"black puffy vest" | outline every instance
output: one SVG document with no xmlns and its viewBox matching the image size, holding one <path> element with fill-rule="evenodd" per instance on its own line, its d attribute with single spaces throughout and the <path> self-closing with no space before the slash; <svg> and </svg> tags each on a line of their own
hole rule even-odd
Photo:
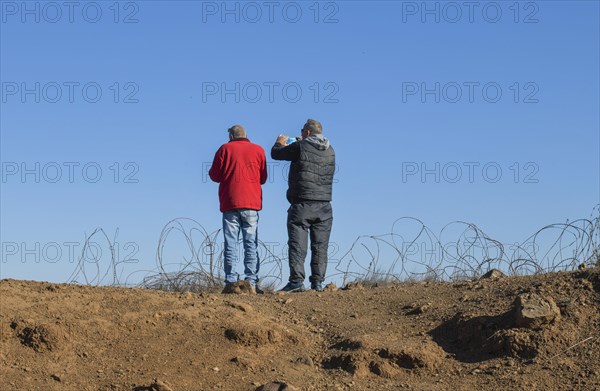
<svg viewBox="0 0 600 391">
<path fill-rule="evenodd" d="M 300 150 L 300 156 L 298 160 L 292 161 L 289 172 L 287 198 L 290 203 L 296 203 L 304 201 L 332 201 L 332 186 L 335 169 L 335 152 L 331 146 L 324 150 L 320 149 L 316 146 L 306 141 L 299 142 Z"/>
</svg>

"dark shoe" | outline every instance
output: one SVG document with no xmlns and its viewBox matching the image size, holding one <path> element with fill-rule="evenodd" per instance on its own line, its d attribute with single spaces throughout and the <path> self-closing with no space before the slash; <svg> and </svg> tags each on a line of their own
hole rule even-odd
<svg viewBox="0 0 600 391">
<path fill-rule="evenodd" d="M 225 283 L 225 286 L 221 293 L 224 294 L 231 294 L 235 293 L 237 286 L 237 284 L 235 283 Z"/>
<path fill-rule="evenodd" d="M 281 292 L 301 292 L 305 291 L 304 283 L 300 282 L 290 282 L 279 291 Z"/>
<path fill-rule="evenodd" d="M 316 291 L 321 292 L 323 291 L 322 283 L 319 281 L 315 281 L 311 282 L 311 289 Z"/>
</svg>

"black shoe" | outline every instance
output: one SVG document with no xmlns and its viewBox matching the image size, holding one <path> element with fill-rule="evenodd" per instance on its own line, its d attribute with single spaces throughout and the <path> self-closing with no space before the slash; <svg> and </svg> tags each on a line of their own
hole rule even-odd
<svg viewBox="0 0 600 391">
<path fill-rule="evenodd" d="M 301 292 L 305 291 L 304 283 L 300 282 L 290 282 L 279 291 L 281 292 Z"/>
<path fill-rule="evenodd" d="M 311 289 L 316 291 L 321 292 L 323 291 L 322 283 L 319 281 L 315 281 L 311 282 Z"/>
</svg>

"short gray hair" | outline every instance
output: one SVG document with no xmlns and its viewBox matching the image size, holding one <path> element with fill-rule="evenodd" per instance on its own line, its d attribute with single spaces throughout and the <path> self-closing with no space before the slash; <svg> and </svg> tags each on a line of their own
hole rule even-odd
<svg viewBox="0 0 600 391">
<path fill-rule="evenodd" d="M 313 119 L 308 119 L 303 128 L 305 130 L 307 130 L 311 132 L 311 134 L 322 134 L 322 126 L 320 122 Z"/>
<path fill-rule="evenodd" d="M 234 138 L 246 138 L 246 132 L 243 126 L 241 125 L 234 125 L 228 129 L 229 134 Z"/>
</svg>

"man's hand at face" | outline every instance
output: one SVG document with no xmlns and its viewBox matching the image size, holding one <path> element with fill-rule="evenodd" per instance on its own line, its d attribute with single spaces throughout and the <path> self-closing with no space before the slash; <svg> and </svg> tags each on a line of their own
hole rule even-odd
<svg viewBox="0 0 600 391">
<path fill-rule="evenodd" d="M 280 135 L 277 137 L 276 144 L 283 146 L 285 146 L 287 145 L 287 141 L 289 137 L 284 135 Z"/>
</svg>

